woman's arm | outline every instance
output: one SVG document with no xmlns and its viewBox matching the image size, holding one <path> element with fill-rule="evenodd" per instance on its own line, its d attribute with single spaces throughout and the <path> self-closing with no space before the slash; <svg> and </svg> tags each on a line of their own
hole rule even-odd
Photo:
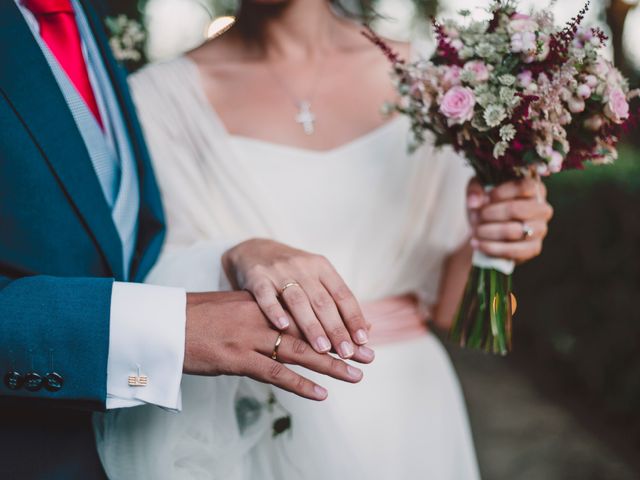
<svg viewBox="0 0 640 480">
<path fill-rule="evenodd" d="M 473 251 L 467 241 L 459 250 L 449 256 L 446 260 L 443 269 L 440 284 L 437 304 L 434 306 L 432 319 L 433 323 L 437 329 L 447 330 L 451 327 L 461 299 L 463 294 L 471 266 L 471 259 Z"/>
</svg>

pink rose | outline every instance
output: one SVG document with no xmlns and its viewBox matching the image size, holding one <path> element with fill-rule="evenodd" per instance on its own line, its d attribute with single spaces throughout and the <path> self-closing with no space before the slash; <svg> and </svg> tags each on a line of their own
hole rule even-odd
<svg viewBox="0 0 640 480">
<path fill-rule="evenodd" d="M 489 78 L 489 69 L 483 61 L 475 60 L 467 62 L 464 66 L 464 70 L 471 72 L 474 74 L 476 81 L 481 82 L 486 82 Z"/>
<path fill-rule="evenodd" d="M 445 88 L 448 88 L 462 84 L 460 78 L 462 70 L 459 66 L 452 66 L 447 68 L 443 76 L 443 84 Z"/>
<path fill-rule="evenodd" d="M 608 92 L 608 98 L 604 110 L 605 115 L 615 123 L 622 124 L 629 116 L 629 105 L 625 93 L 619 88 L 614 88 Z"/>
<path fill-rule="evenodd" d="M 521 33 L 514 33 L 511 37 L 511 51 L 515 53 L 526 53 L 532 56 L 537 50 L 537 37 L 535 33 L 531 32 L 523 32 Z"/>
<path fill-rule="evenodd" d="M 511 18 L 508 27 L 511 33 L 534 32 L 539 30 L 539 26 L 537 22 L 527 15 L 515 13 Z"/>
<path fill-rule="evenodd" d="M 531 84 L 533 80 L 533 75 L 531 71 L 527 70 L 519 74 L 518 73 L 517 80 L 519 85 L 524 88 L 528 88 Z"/>
<path fill-rule="evenodd" d="M 472 119 L 474 114 L 474 109 L 476 102 L 475 96 L 472 90 L 468 88 L 459 86 L 454 86 L 443 96 L 440 107 L 440 111 L 448 120 L 449 126 L 456 125 L 460 125 Z"/>
</svg>

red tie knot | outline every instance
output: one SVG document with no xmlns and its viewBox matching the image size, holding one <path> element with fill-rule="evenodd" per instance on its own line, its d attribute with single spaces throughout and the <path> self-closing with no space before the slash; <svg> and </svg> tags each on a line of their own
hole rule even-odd
<svg viewBox="0 0 640 480">
<path fill-rule="evenodd" d="M 59 13 L 74 13 L 73 8 L 70 0 L 24 0 L 24 4 L 35 16 Z"/>
</svg>

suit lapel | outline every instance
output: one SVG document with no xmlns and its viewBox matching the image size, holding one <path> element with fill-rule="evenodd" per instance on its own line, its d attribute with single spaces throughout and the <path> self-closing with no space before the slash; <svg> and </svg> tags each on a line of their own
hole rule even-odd
<svg viewBox="0 0 640 480">
<path fill-rule="evenodd" d="M 113 57 L 105 32 L 103 19 L 96 12 L 96 7 L 101 7 L 104 12 L 104 5 L 94 0 L 79 0 L 87 18 L 111 81 L 127 130 L 137 165 L 141 197 L 136 252 L 130 274 L 132 278 L 141 279 L 155 262 L 164 233 L 164 216 L 159 192 L 147 150 L 129 91 L 124 69 L 120 65 Z"/>
<path fill-rule="evenodd" d="M 123 272 L 121 243 L 86 147 L 50 68 L 21 13 L 12 0 L 2 0 L 0 6 L 0 88 L 14 108 L 50 166 L 109 265 L 116 278 L 122 278 Z"/>
</svg>

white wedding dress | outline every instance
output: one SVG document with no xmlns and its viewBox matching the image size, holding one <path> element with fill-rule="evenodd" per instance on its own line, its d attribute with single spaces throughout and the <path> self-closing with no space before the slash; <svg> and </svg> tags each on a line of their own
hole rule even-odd
<svg viewBox="0 0 640 480">
<path fill-rule="evenodd" d="M 463 244 L 469 234 L 464 204 L 465 188 L 471 173 L 455 153 L 426 146 L 413 154 L 407 153 L 409 124 L 400 117 L 348 144 L 322 153 L 229 135 L 206 99 L 195 63 L 184 57 L 144 69 L 130 81 L 163 195 L 168 224 L 167 245 L 148 282 L 185 287 L 192 291 L 218 288 L 218 280 L 212 273 L 219 262 L 220 245 L 231 245 L 252 237 L 270 238 L 327 257 L 364 305 L 384 299 L 414 293 L 426 307 L 436 302 L 444 259 Z M 95 417 L 98 450 L 111 479 L 331 480 L 340 478 L 361 480 L 473 480 L 479 477 L 464 401 L 455 373 L 440 342 L 424 328 L 415 333 L 372 343 L 377 355 L 374 364 L 364 367 L 365 379 L 357 386 L 313 376 L 331 392 L 326 402 L 312 402 L 278 390 L 275 411 L 264 405 L 272 388 L 247 379 L 185 377 L 182 385 L 183 411 L 178 414 L 147 406 L 111 412 Z M 292 418 L 291 429 L 274 438 L 271 424 L 285 410 Z M 393 335 L 395 314 L 390 310 L 385 327 Z"/>
</svg>

